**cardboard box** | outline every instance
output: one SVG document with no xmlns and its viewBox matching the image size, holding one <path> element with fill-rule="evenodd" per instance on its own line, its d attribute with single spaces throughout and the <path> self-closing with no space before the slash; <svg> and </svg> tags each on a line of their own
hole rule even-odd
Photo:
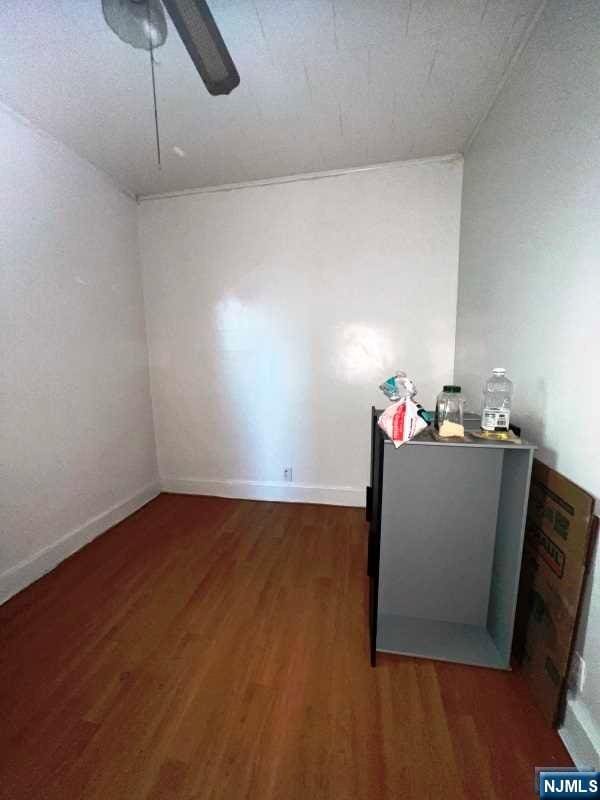
<svg viewBox="0 0 600 800">
<path fill-rule="evenodd" d="M 594 498 L 558 472 L 535 460 L 532 474 L 515 631 L 514 656 L 520 661 L 534 698 L 549 723 L 558 725 L 563 713 L 567 679 L 585 578 L 590 562 L 597 519 L 593 515 Z"/>
</svg>

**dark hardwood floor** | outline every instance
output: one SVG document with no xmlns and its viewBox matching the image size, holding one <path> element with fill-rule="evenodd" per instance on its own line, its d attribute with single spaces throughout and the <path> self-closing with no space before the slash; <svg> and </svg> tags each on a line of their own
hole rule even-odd
<svg viewBox="0 0 600 800">
<path fill-rule="evenodd" d="M 549 729 L 531 703 L 520 675 L 414 659 L 380 656 L 376 670 L 369 667 L 367 630 L 366 529 L 361 509 L 263 503 L 163 494 L 0 608 L 0 797 L 72 800 L 240 799 L 382 798 L 532 800 L 534 765 L 571 764 L 556 732 Z"/>
</svg>

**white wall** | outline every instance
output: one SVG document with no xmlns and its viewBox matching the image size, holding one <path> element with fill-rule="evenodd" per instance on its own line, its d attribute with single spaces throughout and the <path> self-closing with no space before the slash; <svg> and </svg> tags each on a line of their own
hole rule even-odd
<svg viewBox="0 0 600 800">
<path fill-rule="evenodd" d="M 64 557 L 138 507 L 156 492 L 156 473 L 136 221 L 136 205 L 91 166 L 0 107 L 0 315 L 2 319 L 0 347 L 0 602 L 57 564 Z"/>
<path fill-rule="evenodd" d="M 376 386 L 399 366 L 417 379 L 420 400 L 430 407 L 442 384 L 453 376 L 458 246 L 462 162 L 460 158 L 397 165 L 327 177 L 144 201 L 140 208 L 140 230 L 159 470 L 164 487 L 180 491 L 362 505 L 369 466 L 369 408 L 385 399 Z M 293 467 L 293 485 L 281 484 L 285 466 Z"/>
<path fill-rule="evenodd" d="M 481 379 L 495 366 L 505 366 L 516 383 L 515 419 L 523 425 L 526 437 L 540 445 L 539 457 L 600 498 L 600 419 L 596 411 L 600 388 L 600 372 L 598 363 L 600 278 L 600 139 L 597 132 L 600 115 L 600 14 L 597 0 L 570 2 L 550 0 L 516 68 L 465 158 L 455 379 L 463 383 L 474 406 L 479 403 Z M 586 602 L 578 646 L 586 661 L 589 676 L 581 696 L 572 699 L 564 735 L 581 762 L 597 761 L 600 744 L 600 566 L 596 564 L 596 575 Z"/>
</svg>

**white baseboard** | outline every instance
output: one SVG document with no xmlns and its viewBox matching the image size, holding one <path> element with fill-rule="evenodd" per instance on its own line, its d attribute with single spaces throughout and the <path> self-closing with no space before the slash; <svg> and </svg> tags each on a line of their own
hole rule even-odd
<svg viewBox="0 0 600 800">
<path fill-rule="evenodd" d="M 571 757 L 578 768 L 591 768 L 596 770 L 600 769 L 600 731 L 590 716 L 586 708 L 579 699 L 570 697 L 567 702 L 564 720 L 559 733 Z"/>
<path fill-rule="evenodd" d="M 166 477 L 161 479 L 161 487 L 163 491 L 185 494 L 192 494 L 241 499 L 305 503 L 359 507 L 365 507 L 365 488 L 346 486 L 323 486 L 286 482 L 267 482 L 240 480 L 184 479 Z"/>
<path fill-rule="evenodd" d="M 62 561 L 98 536 L 136 511 L 160 493 L 158 484 L 152 483 L 128 499 L 117 504 L 106 511 L 90 519 L 82 525 L 64 535 L 55 542 L 0 574 L 0 604 L 53 569 Z"/>
</svg>

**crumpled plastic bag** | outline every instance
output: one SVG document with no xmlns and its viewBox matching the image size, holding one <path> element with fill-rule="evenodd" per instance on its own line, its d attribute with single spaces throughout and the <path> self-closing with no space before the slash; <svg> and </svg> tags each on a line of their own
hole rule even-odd
<svg viewBox="0 0 600 800">
<path fill-rule="evenodd" d="M 385 409 L 378 419 L 378 425 L 388 436 L 397 448 L 414 437 L 427 427 L 427 423 L 419 413 L 421 407 L 409 397 L 404 398 L 392 404 Z"/>
<path fill-rule="evenodd" d="M 414 381 L 411 380 L 404 371 L 400 370 L 390 377 L 379 386 L 380 390 L 392 401 L 397 401 L 406 397 L 411 398 L 415 396 L 417 391 Z"/>
</svg>

